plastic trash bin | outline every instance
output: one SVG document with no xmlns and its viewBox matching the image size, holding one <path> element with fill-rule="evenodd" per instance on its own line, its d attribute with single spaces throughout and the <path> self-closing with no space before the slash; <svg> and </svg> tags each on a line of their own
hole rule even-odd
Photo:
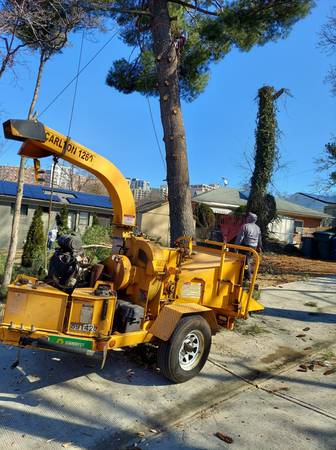
<svg viewBox="0 0 336 450">
<path fill-rule="evenodd" d="M 313 258 L 316 257 L 316 243 L 314 237 L 302 237 L 302 241 L 301 248 L 303 255 L 309 258 Z"/>
<path fill-rule="evenodd" d="M 330 259 L 331 249 L 331 240 L 334 236 L 334 233 L 328 232 L 315 232 L 313 237 L 317 240 L 318 257 L 324 260 L 326 260 Z"/>
<path fill-rule="evenodd" d="M 330 259 L 334 261 L 336 261 L 336 237 L 332 237 L 334 238 L 331 238 L 331 244 Z"/>
</svg>

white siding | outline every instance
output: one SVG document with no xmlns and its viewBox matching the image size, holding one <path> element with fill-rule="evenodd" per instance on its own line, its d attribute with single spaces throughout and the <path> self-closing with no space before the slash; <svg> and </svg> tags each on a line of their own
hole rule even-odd
<svg viewBox="0 0 336 450">
<path fill-rule="evenodd" d="M 289 243 L 293 243 L 294 230 L 294 226 L 295 220 L 291 218 L 287 217 L 282 217 L 280 216 L 277 220 L 269 224 L 269 229 L 271 233 L 271 237 L 272 237 L 282 242 Z"/>
</svg>

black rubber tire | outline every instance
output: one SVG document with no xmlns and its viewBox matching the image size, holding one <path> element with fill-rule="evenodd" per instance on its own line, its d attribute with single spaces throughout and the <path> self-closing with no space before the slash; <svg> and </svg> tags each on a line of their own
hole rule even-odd
<svg viewBox="0 0 336 450">
<path fill-rule="evenodd" d="M 175 383 L 183 383 L 196 376 L 202 369 L 208 357 L 211 346 L 211 330 L 207 321 L 201 315 L 191 315 L 189 316 L 182 317 L 178 323 L 170 339 L 166 342 L 162 342 L 159 344 L 157 362 L 161 372 L 164 376 Z M 189 370 L 185 370 L 181 367 L 179 359 L 179 353 L 182 345 L 185 339 L 191 331 L 198 331 L 203 336 L 203 346 L 202 353 L 198 361 L 196 366 Z"/>
</svg>

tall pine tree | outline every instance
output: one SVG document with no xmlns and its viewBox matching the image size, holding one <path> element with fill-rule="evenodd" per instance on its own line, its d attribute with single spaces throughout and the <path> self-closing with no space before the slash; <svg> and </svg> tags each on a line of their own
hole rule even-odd
<svg viewBox="0 0 336 450">
<path fill-rule="evenodd" d="M 124 58 L 114 61 L 107 77 L 107 84 L 126 94 L 137 92 L 147 95 L 159 97 L 167 165 L 168 198 L 170 210 L 171 242 L 182 235 L 193 235 L 193 226 L 187 155 L 186 136 L 181 109 L 181 98 L 186 101 L 191 101 L 204 91 L 210 76 L 211 63 L 220 61 L 232 50 L 236 48 L 242 51 L 249 51 L 254 46 L 285 38 L 295 23 L 307 15 L 314 4 L 314 0 L 196 0 L 117 0 L 113 2 L 105 1 L 105 9 L 117 22 L 120 27 L 123 41 L 137 51 L 133 52 L 133 60 Z"/>
</svg>

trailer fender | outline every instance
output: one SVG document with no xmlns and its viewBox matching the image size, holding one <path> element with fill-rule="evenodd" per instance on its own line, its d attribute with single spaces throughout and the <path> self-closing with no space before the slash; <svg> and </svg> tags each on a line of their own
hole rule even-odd
<svg viewBox="0 0 336 450">
<path fill-rule="evenodd" d="M 214 311 L 204 306 L 194 303 L 175 303 L 164 307 L 163 308 L 149 330 L 149 332 L 158 338 L 164 341 L 168 341 L 182 316 L 187 315 L 201 315 L 208 321 L 212 334 L 215 334 L 219 329 Z"/>
</svg>

